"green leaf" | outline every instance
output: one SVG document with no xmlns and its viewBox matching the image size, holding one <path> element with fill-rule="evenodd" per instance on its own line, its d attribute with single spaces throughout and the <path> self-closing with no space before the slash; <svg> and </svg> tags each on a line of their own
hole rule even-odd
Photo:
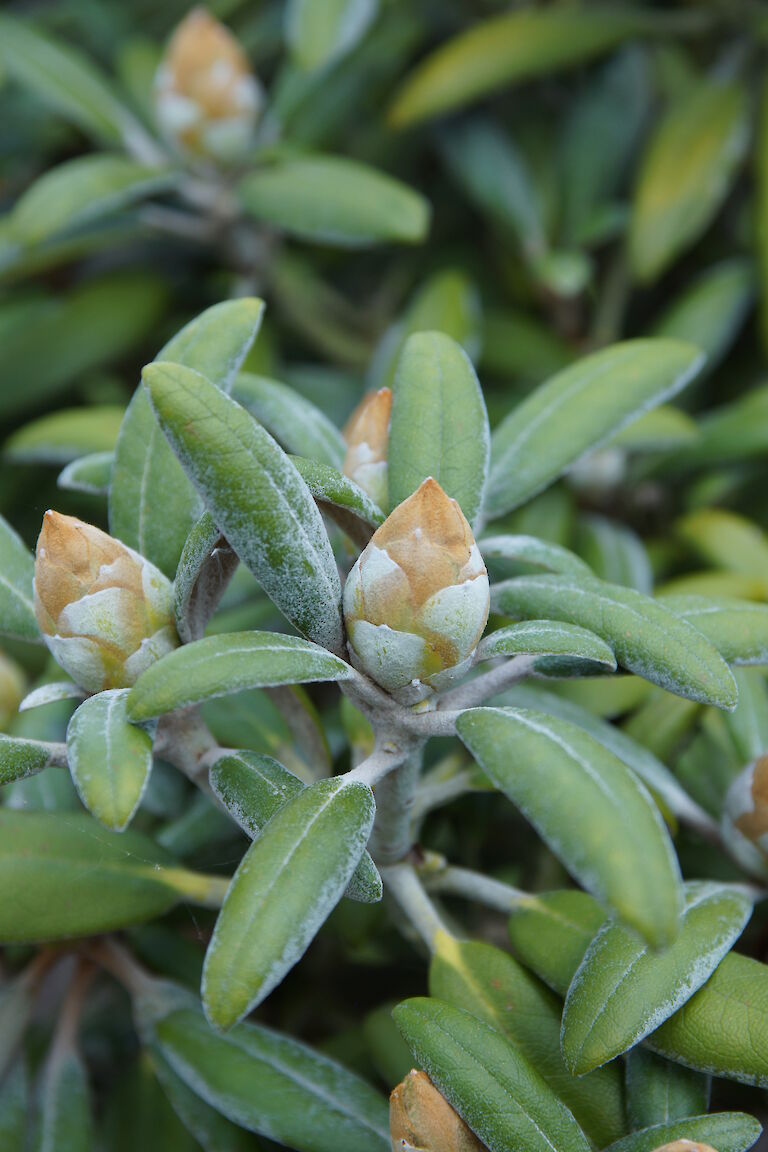
<svg viewBox="0 0 768 1152">
<path fill-rule="evenodd" d="M 491 517 L 499 516 L 523 503 L 645 411 L 669 399 L 689 383 L 703 365 L 703 355 L 693 346 L 675 340 L 628 340 L 581 359 L 540 386 L 503 420 L 493 434 L 486 512 Z"/>
<path fill-rule="evenodd" d="M 326 513 L 352 540 L 362 548 L 367 544 L 374 531 L 384 521 L 384 514 L 364 490 L 341 473 L 323 464 L 302 457 L 292 456 L 291 460 L 322 512 Z"/>
<path fill-rule="evenodd" d="M 238 560 L 208 513 L 204 513 L 193 527 L 185 543 L 179 561 L 173 586 L 173 607 L 177 630 L 183 643 L 200 640 L 238 564 Z"/>
<path fill-rule="evenodd" d="M 33 594 L 34 560 L 23 542 L 11 526 L 0 515 L 0 633 L 20 640 L 39 642 L 40 635 L 34 609 Z"/>
<path fill-rule="evenodd" d="M 414 998 L 396 1006 L 393 1015 L 418 1064 L 491 1152 L 517 1152 L 521 1148 L 536 1152 L 585 1152 L 590 1146 L 571 1113 L 521 1053 L 495 1030 L 468 1013 L 436 999 Z"/>
<path fill-rule="evenodd" d="M 690 513 L 677 523 L 677 535 L 704 560 L 716 567 L 764 580 L 768 565 L 768 536 L 760 527 L 744 517 L 724 509 L 709 508 Z"/>
<path fill-rule="evenodd" d="M 378 11 L 378 0 L 289 0 L 285 14 L 286 39 L 293 58 L 300 67 L 308 71 L 327 67 L 349 53 L 367 32 Z"/>
<path fill-rule="evenodd" d="M 539 321 L 521 312 L 490 310 L 484 314 L 482 347 L 480 366 L 482 372 L 500 376 L 505 379 L 520 379 L 534 383 L 539 383 L 565 368 L 574 358 L 571 348 L 552 329 Z"/>
<path fill-rule="evenodd" d="M 181 899 L 197 900 L 196 875 L 174 867 L 173 861 L 147 837 L 131 830 L 120 834 L 107 831 L 86 814 L 19 811 L 0 808 L 0 880 L 5 891 L 14 893 L 14 899 L 0 903 L 0 939 L 5 943 L 25 943 L 99 934 L 160 916 Z"/>
<path fill-rule="evenodd" d="M 629 235 L 630 262 L 635 276 L 642 284 L 654 281 L 703 233 L 723 204 L 747 149 L 749 133 L 749 102 L 747 93 L 740 85 L 706 81 L 688 90 L 670 108 L 652 137 L 641 165 L 635 192 Z"/>
<path fill-rule="evenodd" d="M 388 455 L 388 481 L 390 506 L 394 508 L 412 495 L 427 477 L 436 479 L 448 496 L 457 501 L 471 523 L 480 512 L 488 466 L 489 440 L 488 419 L 480 386 L 468 356 L 454 340 L 440 332 L 422 332 L 410 336 L 403 347 L 394 383 Z"/>
<path fill-rule="evenodd" d="M 544 713 L 519 709 L 480 708 L 465 712 L 457 721 L 457 733 L 490 779 L 516 804 L 567 868 L 590 891 L 613 906 L 621 917 L 657 948 L 676 939 L 682 902 L 682 887 L 674 851 L 659 814 L 645 790 L 623 763 L 582 729 Z"/>
<path fill-rule="evenodd" d="M 512 913 L 508 925 L 511 942 L 520 959 L 560 996 L 564 997 L 591 941 L 607 919 L 605 911 L 596 900 L 585 892 L 573 890 L 556 890 L 521 900 Z"/>
<path fill-rule="evenodd" d="M 77 157 L 50 169 L 37 179 L 15 204 L 10 219 L 10 235 L 13 240 L 26 245 L 38 244 L 65 230 L 85 225 L 156 193 L 168 191 L 176 179 L 173 173 L 145 165 L 121 155 L 102 153 Z"/>
<path fill-rule="evenodd" d="M 233 1123 L 203 1100 L 197 1093 L 184 1082 L 161 1052 L 159 1043 L 153 1039 L 144 1041 L 150 1054 L 153 1068 L 174 1111 L 198 1144 L 207 1152 L 261 1152 L 251 1134 Z M 130 1152 L 134 1152 L 135 1145 L 131 1145 Z M 176 1152 L 175 1144 L 171 1148 Z"/>
<path fill-rule="evenodd" d="M 721 597 L 717 598 L 680 594 L 666 594 L 661 597 L 661 602 L 674 613 L 687 621 L 706 637 L 728 663 L 738 665 L 768 665 L 768 606 L 734 598 Z"/>
<path fill-rule="evenodd" d="M 203 980 L 203 1000 L 207 1016 L 216 1027 L 227 1028 L 264 1000 L 298 961 L 344 891 L 364 851 L 372 826 L 375 807 L 371 790 L 362 784 L 337 779 L 319 781 L 288 802 L 271 820 L 246 853 L 232 881 L 206 955 Z"/>
<path fill-rule="evenodd" d="M 175 1152 L 200 1152 L 200 1147 L 206 1147 L 201 1138 L 199 1143 L 184 1126 L 182 1121 L 177 1115 L 161 1085 L 154 1069 L 152 1056 L 145 1048 L 135 1060 L 121 1064 L 120 1074 L 112 1084 L 103 1107 L 103 1120 L 100 1133 L 103 1147 L 112 1152 L 135 1152 L 139 1147 L 145 1152 L 159 1152 L 163 1149 L 171 1149 Z M 244 1146 L 249 1137 L 240 1129 L 240 1149 Z M 212 1114 L 226 1127 L 227 1123 L 224 1119 Z M 230 1152 L 230 1148 L 222 1145 L 221 1152 Z"/>
<path fill-rule="evenodd" d="M 37 95 L 41 100 L 99 141 L 118 143 L 128 134 L 134 135 L 138 126 L 131 112 L 120 102 L 107 81 L 89 59 L 69 45 L 50 39 L 31 25 L 5 14 L 0 17 L 0 62 L 10 75 Z"/>
<path fill-rule="evenodd" d="M 708 375 L 717 367 L 735 340 L 751 308 L 755 293 L 755 276 L 751 261 L 741 258 L 735 258 L 717 264 L 705 271 L 673 301 L 653 327 L 653 336 L 684 340 L 699 347 L 707 356 L 703 372 Z"/>
<path fill-rule="evenodd" d="M 532 655 L 547 657 L 568 657 L 578 661 L 589 661 L 603 665 L 612 670 L 617 667 L 612 649 L 595 634 L 577 626 L 553 621 L 542 620 L 525 622 L 504 627 L 486 636 L 479 645 L 475 659 L 480 662 L 501 656 Z M 537 661 L 535 667 L 540 670 L 542 661 Z"/>
<path fill-rule="evenodd" d="M 768 1087 L 768 967 L 753 959 L 731 952 L 703 987 L 670 1019 L 648 1038 L 647 1043 L 654 1051 L 699 1070 L 761 1087 Z"/>
<path fill-rule="evenodd" d="M 295 467 L 271 437 L 243 408 L 196 372 L 174 364 L 155 364 L 145 369 L 144 378 L 162 428 L 207 505 L 211 515 L 242 562 L 252 571 L 274 603 L 301 632 L 334 652 L 342 651 L 341 590 L 337 567 L 320 514 Z"/>
<path fill-rule="evenodd" d="M 84 492 L 90 495 L 108 496 L 109 492 L 115 456 L 114 451 L 93 453 L 72 461 L 62 470 L 57 479 L 57 486 L 64 490 Z"/>
<path fill-rule="evenodd" d="M 239 751 L 218 759 L 209 772 L 209 780 L 215 794 L 245 833 L 252 839 L 256 838 L 267 823 L 285 804 L 305 789 L 305 783 L 272 757 L 249 751 Z M 365 851 L 345 893 L 346 897 L 368 903 L 378 902 L 382 896 L 382 882 L 373 860 Z"/>
<path fill-rule="evenodd" d="M 258 687 L 349 679 L 353 674 L 349 665 L 323 648 L 297 637 L 268 632 L 242 632 L 210 636 L 178 648 L 147 668 L 130 691 L 127 713 L 134 722 L 142 721 L 219 696 L 231 694 Z"/>
<path fill-rule="evenodd" d="M 482 538 L 477 544 L 485 561 L 497 559 L 511 561 L 533 566 L 553 573 L 567 575 L 591 574 L 591 570 L 582 558 L 562 546 L 533 536 L 521 535 L 500 535 Z"/>
<path fill-rule="evenodd" d="M 93 1131 L 86 1069 L 78 1054 L 71 1047 L 61 1052 L 54 1046 L 50 1052 L 43 1071 L 37 1152 L 91 1152 L 93 1145 Z"/>
<path fill-rule="evenodd" d="M 312 242 L 356 248 L 391 242 L 420 243 L 425 239 L 429 227 L 430 205 L 423 196 L 395 179 L 359 162 L 338 156 L 310 155 L 282 158 L 249 173 L 239 184 L 239 193 L 244 209 L 252 216 L 289 234 Z"/>
<path fill-rule="evenodd" d="M 125 410 L 117 405 L 101 405 L 85 408 L 63 409 L 27 424 L 5 442 L 3 454 L 18 463 L 48 463 L 64 464 L 86 454 L 113 451 Z"/>
<path fill-rule="evenodd" d="M 609 921 L 593 939 L 569 989 L 563 1015 L 562 1041 L 564 1058 L 574 1075 L 581 1075 L 606 1063 L 640 1042 L 687 1001 L 703 985 L 739 937 L 751 915 L 752 903 L 746 892 L 721 884 L 693 882 L 686 885 L 686 899 L 679 937 L 663 954 L 653 954 L 633 932 L 619 923 Z"/>
<path fill-rule="evenodd" d="M 675 816 L 700 827 L 708 825 L 707 815 L 686 793 L 673 773 L 646 747 L 631 738 L 618 727 L 605 721 L 577 703 L 531 684 L 520 684 L 505 693 L 499 702 L 506 705 L 543 711 L 581 727 L 622 761 Z"/>
<path fill-rule="evenodd" d="M 149 403 L 146 389 L 142 383 L 137 390 L 125 415 L 118 442 L 110 492 L 109 519 L 112 534 L 150 560 L 172 580 L 187 536 L 203 511 L 201 501 L 160 431 Z M 173 361 L 199 372 L 224 391 L 229 390 L 259 330 L 264 304 L 254 297 L 223 302 L 208 309 L 189 323 L 166 344 L 156 359 Z"/>
<path fill-rule="evenodd" d="M 25 1152 L 27 1141 L 28 1118 L 31 1106 L 31 1097 L 28 1072 L 25 1063 L 21 1060 L 17 1060 L 14 1066 L 4 1079 L 0 1088 L 0 1145 L 12 1152 Z"/>
<path fill-rule="evenodd" d="M 581 517 L 579 525 L 579 549 L 595 575 L 613 584 L 632 588 L 646 595 L 651 595 L 653 586 L 653 575 L 650 562 L 642 541 L 632 529 L 601 516 L 590 515 Z"/>
<path fill-rule="evenodd" d="M 160 1049 L 178 1076 L 206 1103 L 221 1112 L 234 1123 L 303 1152 L 389 1152 L 386 1102 L 374 1088 L 340 1065 L 287 1036 L 255 1024 L 240 1024 L 223 1037 L 212 1030 L 198 1010 L 190 1008 L 171 1012 L 154 1027 Z"/>
<path fill-rule="evenodd" d="M 631 452 L 654 452 L 674 450 L 681 446 L 686 446 L 696 441 L 698 437 L 698 425 L 690 415 L 671 405 L 663 405 L 645 414 L 625 428 L 612 439 L 611 445 L 626 449 Z"/>
<path fill-rule="evenodd" d="M 495 611 L 513 617 L 533 619 L 552 618 L 577 624 L 594 632 L 610 645 L 622 666 L 670 692 L 689 699 L 728 709 L 735 707 L 737 694 L 732 675 L 719 653 L 697 630 L 660 603 L 633 590 L 586 577 L 546 575 L 514 578 L 492 588 L 492 605 Z"/>
<path fill-rule="evenodd" d="M 710 1080 L 707 1076 L 655 1055 L 642 1047 L 637 1047 L 626 1055 L 626 1067 L 627 1117 L 632 1130 L 648 1127 L 706 1113 L 709 1105 Z"/>
<path fill-rule="evenodd" d="M 287 452 L 318 461 L 339 470 L 343 467 L 346 448 L 342 435 L 322 411 L 290 387 L 265 377 L 243 372 L 236 379 L 231 390 L 232 397 L 252 414 L 270 433 Z"/>
<path fill-rule="evenodd" d="M 0 786 L 34 775 L 42 771 L 52 763 L 52 746 L 46 742 L 7 735 L 0 733 Z"/>
<path fill-rule="evenodd" d="M 744 1152 L 756 1142 L 763 1129 L 755 1118 L 747 1114 L 735 1112 L 724 1112 L 692 1117 L 665 1124 L 659 1124 L 627 1136 L 611 1145 L 605 1152 L 650 1152 L 662 1146 L 682 1139 L 696 1143 L 700 1142 L 717 1148 L 718 1152 Z"/>
<path fill-rule="evenodd" d="M 605 52 L 626 38 L 648 28 L 649 17 L 641 11 L 625 11 L 598 6 L 587 9 L 526 9 L 504 14 L 482 21 L 443 44 L 417 66 L 405 80 L 390 107 L 389 118 L 393 126 L 403 128 L 468 105 L 499 89 L 581 63 Z"/>
<path fill-rule="evenodd" d="M 429 975 L 430 994 L 472 1014 L 502 1034 L 530 1063 L 568 1107 L 586 1134 L 597 1147 L 603 1147 L 624 1133 L 622 1076 L 618 1067 L 599 1070 L 577 1081 L 567 1069 L 560 1051 L 560 1005 L 557 998 L 508 954 L 486 943 L 461 941 L 442 933 L 437 937 Z"/>
<path fill-rule="evenodd" d="M 129 722 L 126 709 L 129 693 L 125 688 L 100 693 L 85 700 L 74 713 L 67 728 L 67 755 L 73 780 L 83 804 L 107 828 L 120 832 L 128 826 L 138 808 L 150 778 L 153 740 L 149 733 Z"/>
</svg>

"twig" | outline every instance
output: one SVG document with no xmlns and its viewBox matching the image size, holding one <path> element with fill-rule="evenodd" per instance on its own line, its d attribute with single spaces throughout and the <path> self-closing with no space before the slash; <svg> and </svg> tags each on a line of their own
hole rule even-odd
<svg viewBox="0 0 768 1152">
<path fill-rule="evenodd" d="M 507 914 L 522 905 L 536 903 L 536 897 L 512 886 L 482 874 L 463 868 L 450 865 L 438 872 L 424 874 L 424 881 L 430 891 L 443 893 L 465 898 L 482 904 Z"/>
<path fill-rule="evenodd" d="M 430 899 L 413 866 L 408 863 L 401 863 L 381 869 L 382 880 L 407 918 L 431 952 L 434 948 L 435 936 L 441 932 L 450 934 L 437 909 Z"/>
<path fill-rule="evenodd" d="M 459 711 L 482 704 L 486 700 L 500 693 L 513 684 L 529 675 L 535 664 L 537 657 L 522 655 L 513 658 L 460 686 L 441 697 L 438 706 L 438 711 Z"/>
</svg>

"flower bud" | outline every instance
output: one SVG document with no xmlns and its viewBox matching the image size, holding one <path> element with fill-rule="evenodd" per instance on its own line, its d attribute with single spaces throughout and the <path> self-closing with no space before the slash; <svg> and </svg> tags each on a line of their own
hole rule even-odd
<svg viewBox="0 0 768 1152">
<path fill-rule="evenodd" d="M 442 690 L 465 672 L 486 625 L 489 611 L 489 584 L 486 570 L 468 523 L 456 501 L 449 498 L 432 478 L 425 480 L 415 494 L 400 504 L 377 530 L 350 573 L 344 589 L 344 611 L 351 661 L 404 704 L 419 702 L 435 690 Z"/>
<path fill-rule="evenodd" d="M 768 868 L 768 756 L 763 756 L 746 767 L 732 783 L 726 796 L 723 817 L 723 834 L 735 854 L 744 866 L 751 870 L 765 873 Z"/>
<path fill-rule="evenodd" d="M 391 389 L 383 388 L 366 396 L 350 417 L 344 430 L 347 451 L 343 469 L 345 475 L 359 485 L 381 509 L 387 506 L 387 456 L 392 399 Z"/>
<path fill-rule="evenodd" d="M 483 1152 L 485 1147 L 432 1083 L 424 1072 L 412 1070 L 392 1092 L 390 1098 L 390 1132 L 393 1150 L 411 1148 L 417 1149 L 421 1152 Z"/>
<path fill-rule="evenodd" d="M 55 659 L 80 687 L 92 692 L 130 686 L 147 667 L 179 644 L 172 618 L 172 586 L 166 577 L 148 561 L 104 532 L 73 517 L 47 511 L 37 545 L 34 586 L 36 615 L 45 641 Z"/>
<path fill-rule="evenodd" d="M 157 118 L 161 130 L 171 143 L 186 152 L 227 162 L 241 158 L 250 146 L 262 102 L 261 88 L 240 45 L 231 33 L 203 8 L 196 8 L 179 24 L 172 37 L 155 78 L 155 97 Z"/>
</svg>

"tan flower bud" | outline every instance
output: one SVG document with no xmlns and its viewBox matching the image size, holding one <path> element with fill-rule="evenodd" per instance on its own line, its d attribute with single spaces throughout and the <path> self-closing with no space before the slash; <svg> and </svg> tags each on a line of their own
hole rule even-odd
<svg viewBox="0 0 768 1152">
<path fill-rule="evenodd" d="M 380 508 L 387 508 L 387 457 L 392 399 L 391 389 L 383 388 L 367 395 L 354 411 L 344 430 L 347 451 L 343 470 L 345 474 L 362 488 Z"/>
<path fill-rule="evenodd" d="M 171 39 L 155 78 L 155 101 L 159 127 L 168 140 L 183 151 L 224 161 L 237 160 L 245 154 L 251 142 L 263 99 L 260 86 L 241 47 L 232 34 L 203 8 L 195 8 L 178 26 Z"/>
<path fill-rule="evenodd" d="M 37 545 L 34 586 L 36 615 L 46 643 L 57 662 L 79 686 L 92 692 L 132 685 L 144 669 L 179 644 L 172 618 L 171 585 L 167 578 L 147 560 L 99 529 L 70 516 L 47 511 Z"/>
<path fill-rule="evenodd" d="M 414 703 L 450 684 L 468 668 L 472 655 L 484 631 L 489 611 L 489 584 L 486 569 L 468 523 L 456 501 L 448 497 L 437 482 L 430 478 L 410 497 L 397 507 L 378 529 L 352 569 L 344 588 L 344 611 L 351 661 L 404 703 Z"/>
<path fill-rule="evenodd" d="M 747 766 L 731 784 L 726 797 L 723 816 L 723 831 L 726 839 L 743 864 L 753 870 L 765 872 L 768 867 L 768 756 L 763 756 Z"/>
<path fill-rule="evenodd" d="M 421 1152 L 483 1152 L 485 1147 L 433 1084 L 424 1072 L 413 1070 L 392 1092 L 390 1098 L 390 1132 L 393 1150 L 417 1149 Z"/>
</svg>

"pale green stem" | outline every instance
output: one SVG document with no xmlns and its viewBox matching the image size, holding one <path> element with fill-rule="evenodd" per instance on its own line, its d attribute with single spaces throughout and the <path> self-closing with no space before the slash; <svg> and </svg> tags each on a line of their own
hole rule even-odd
<svg viewBox="0 0 768 1152">
<path fill-rule="evenodd" d="M 447 894 L 464 898 L 508 914 L 519 907 L 536 902 L 536 897 L 512 886 L 477 872 L 449 865 L 440 871 L 430 875 L 425 875 L 424 879 L 429 891 Z"/>
<path fill-rule="evenodd" d="M 192 903 L 208 908 L 217 909 L 221 907 L 227 892 L 231 878 L 195 872 L 181 868 L 164 868 L 161 873 L 163 881 L 171 887 L 182 897 Z"/>
<path fill-rule="evenodd" d="M 423 940 L 430 952 L 434 950 L 436 937 L 440 932 L 450 934 L 436 907 L 429 897 L 414 868 L 408 862 L 381 868 L 382 880 L 409 922 Z"/>
<path fill-rule="evenodd" d="M 371 853 L 378 864 L 392 865 L 406 857 L 412 847 L 411 824 L 411 813 L 421 769 L 421 748 L 411 752 L 398 768 L 382 778 L 376 786 L 375 794 L 377 810 L 371 842 Z"/>
</svg>

